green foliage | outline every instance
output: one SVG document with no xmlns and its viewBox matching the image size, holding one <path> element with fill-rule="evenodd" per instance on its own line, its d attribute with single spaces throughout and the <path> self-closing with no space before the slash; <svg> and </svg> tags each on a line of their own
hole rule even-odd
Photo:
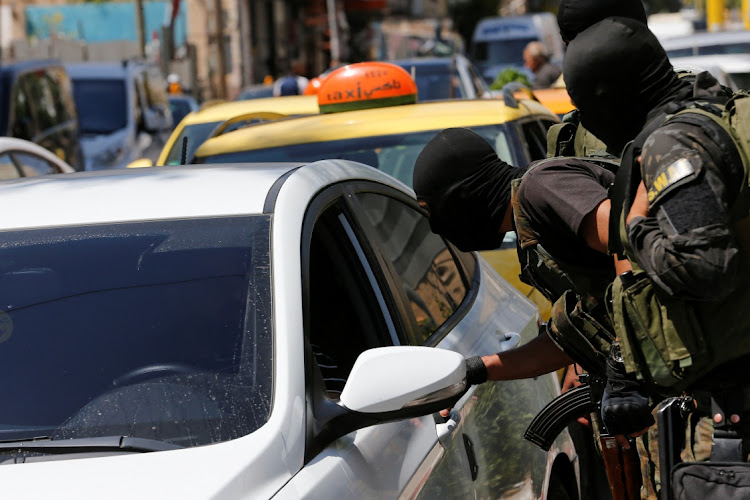
<svg viewBox="0 0 750 500">
<path fill-rule="evenodd" d="M 531 87 L 531 83 L 526 75 L 518 70 L 513 68 L 507 68 L 499 72 L 497 76 L 490 86 L 491 90 L 501 90 L 507 83 L 514 82 L 518 82 L 528 87 Z"/>
</svg>

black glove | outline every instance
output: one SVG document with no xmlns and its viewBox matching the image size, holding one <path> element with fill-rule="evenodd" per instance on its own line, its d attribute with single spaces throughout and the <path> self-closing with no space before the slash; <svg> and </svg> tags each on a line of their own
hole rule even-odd
<svg viewBox="0 0 750 500">
<path fill-rule="evenodd" d="M 634 375 L 626 373 L 624 364 L 620 361 L 616 361 L 610 358 L 607 362 L 607 382 L 602 398 L 601 413 L 602 419 L 608 433 L 614 435 L 621 434 L 628 435 L 644 429 L 654 424 L 654 420 L 649 403 L 648 397 L 641 392 L 641 385 Z"/>
<path fill-rule="evenodd" d="M 477 385 L 486 382 L 488 378 L 488 373 L 485 365 L 480 356 L 476 356 L 465 359 L 466 369 L 466 375 L 467 385 Z"/>
</svg>

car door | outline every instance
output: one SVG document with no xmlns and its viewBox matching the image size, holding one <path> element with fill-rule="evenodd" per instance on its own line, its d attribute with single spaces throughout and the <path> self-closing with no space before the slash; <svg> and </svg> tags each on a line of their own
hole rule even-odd
<svg viewBox="0 0 750 500">
<path fill-rule="evenodd" d="M 534 307 L 510 287 L 484 286 L 478 278 L 481 269 L 490 269 L 470 254 L 459 253 L 430 231 L 428 222 L 413 199 L 395 190 L 368 183 L 332 189 L 319 196 L 307 217 L 303 249 L 303 296 L 306 338 L 309 343 L 308 404 L 312 418 L 308 426 L 314 428 L 316 412 L 325 411 L 325 399 L 335 400 L 357 355 L 366 348 L 395 344 L 430 345 L 471 355 L 513 348 L 530 329 L 536 334 Z M 505 481 L 525 478 L 539 490 L 543 482 L 545 457 L 543 451 L 532 457 L 516 454 L 518 464 L 507 464 L 494 453 L 488 453 L 482 441 L 499 418 L 492 406 L 507 389 L 501 384 L 471 389 L 452 409 L 453 423 L 435 415 L 370 427 L 347 435 L 331 444 L 308 439 L 306 465 L 285 490 L 302 497 L 314 490 L 316 497 L 399 498 L 431 498 L 438 493 L 453 499 L 488 495 L 491 490 L 500 491 Z M 516 445 L 523 439 L 521 425 L 529 419 L 518 418 L 517 411 L 529 412 L 528 406 L 512 399 L 505 410 Z M 518 468 L 520 474 L 498 474 L 498 467 Z M 479 420 L 471 409 L 478 405 L 489 417 Z M 540 399 L 533 386 L 522 394 L 528 399 Z M 535 466 L 543 473 L 541 478 L 530 472 Z M 507 439 L 504 449 L 515 449 Z M 521 444 L 529 456 L 530 445 Z"/>
<path fill-rule="evenodd" d="M 456 471 L 450 488 L 456 499 L 473 494 L 470 467 L 465 455 L 446 454 L 438 443 L 435 416 L 430 416 L 372 426 L 349 434 L 331 443 L 318 439 L 317 416 L 337 399 L 356 358 L 363 351 L 372 347 L 407 344 L 414 335 L 414 325 L 406 312 L 409 303 L 396 289 L 383 256 L 374 245 L 372 228 L 364 226 L 360 207 L 342 185 L 322 192 L 309 207 L 303 230 L 302 260 L 303 280 L 303 307 L 305 327 L 307 404 L 308 414 L 305 466 L 279 494 L 278 498 L 382 498 L 413 497 L 436 464 L 446 460 L 451 462 L 449 470 Z M 427 221 L 412 205 L 408 210 L 413 220 L 419 220 L 421 228 Z M 436 238 L 447 249 L 440 238 L 427 230 L 419 234 L 434 243 Z M 422 248 L 416 238 L 411 245 Z M 396 190 L 385 189 L 396 195 Z"/>
<path fill-rule="evenodd" d="M 354 196 L 374 233 L 371 237 L 386 263 L 393 284 L 408 305 L 403 311 L 409 343 L 449 349 L 467 356 L 505 351 L 530 340 L 537 334 L 537 309 L 482 261 L 472 254 L 461 253 L 432 232 L 425 216 L 417 208 L 413 200 L 389 196 L 385 193 L 359 192 Z M 445 496 L 452 498 L 480 497 L 491 498 L 516 490 L 540 496 L 546 476 L 546 454 L 523 440 L 523 433 L 530 420 L 556 392 L 555 377 L 541 377 L 536 380 L 499 382 L 472 387 L 453 409 L 451 416 L 456 425 L 450 434 L 438 423 L 442 439 L 436 445 L 413 478 L 411 491 L 402 491 L 402 497 L 430 499 Z M 467 472 L 471 483 L 466 484 Z"/>
</svg>

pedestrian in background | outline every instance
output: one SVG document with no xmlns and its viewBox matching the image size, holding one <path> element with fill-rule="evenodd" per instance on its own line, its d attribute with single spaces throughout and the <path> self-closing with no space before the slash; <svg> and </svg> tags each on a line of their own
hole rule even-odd
<svg viewBox="0 0 750 500">
<path fill-rule="evenodd" d="M 562 70 L 556 65 L 549 61 L 549 54 L 546 48 L 541 42 L 533 41 L 528 44 L 524 49 L 523 53 L 524 65 L 533 73 L 532 88 L 536 89 L 549 88 L 556 82 L 562 73 Z"/>
</svg>

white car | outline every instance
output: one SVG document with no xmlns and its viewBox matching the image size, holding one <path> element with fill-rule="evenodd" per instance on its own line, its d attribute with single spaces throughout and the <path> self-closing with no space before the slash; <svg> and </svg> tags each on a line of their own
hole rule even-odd
<svg viewBox="0 0 750 500">
<path fill-rule="evenodd" d="M 0 180 L 11 179 L 61 173 L 73 173 L 75 169 L 53 153 L 35 143 L 23 139 L 8 137 L 0 137 Z"/>
<path fill-rule="evenodd" d="M 537 336 L 539 316 L 531 302 L 504 281 L 478 254 L 461 253 L 432 232 L 410 189 L 374 168 L 344 160 L 325 160 L 301 166 L 289 164 L 223 165 L 98 171 L 0 184 L 0 263 L 0 374 L 0 483 L 6 498 L 102 499 L 165 498 L 193 499 L 536 498 L 578 498 L 578 460 L 566 430 L 546 453 L 521 437 L 533 416 L 560 391 L 556 376 L 466 387 L 464 357 L 508 350 Z M 441 419 L 437 411 L 450 407 L 451 418 Z"/>
<path fill-rule="evenodd" d="M 676 69 L 686 69 L 694 72 L 698 72 L 702 70 L 710 72 L 722 84 L 734 90 L 750 90 L 750 54 L 746 53 L 740 54 L 729 54 L 707 55 L 684 57 L 674 57 L 669 60 Z"/>
</svg>

